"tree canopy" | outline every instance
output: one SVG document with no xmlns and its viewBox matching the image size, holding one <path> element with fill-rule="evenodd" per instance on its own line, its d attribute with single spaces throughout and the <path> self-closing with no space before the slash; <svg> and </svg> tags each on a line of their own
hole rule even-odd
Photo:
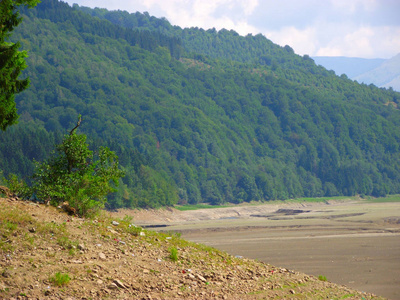
<svg viewBox="0 0 400 300">
<path fill-rule="evenodd" d="M 80 130 L 88 137 L 91 151 L 104 144 L 117 154 L 126 174 L 120 181 L 117 192 L 108 197 L 106 207 L 155 207 L 179 203 L 264 201 L 287 198 L 363 194 L 377 196 L 400 192 L 400 181 L 399 150 L 400 132 L 399 93 L 369 85 L 359 84 L 316 65 L 310 57 L 296 55 L 290 47 L 280 47 L 262 36 L 241 36 L 233 31 L 192 28 L 182 29 L 147 14 L 84 9 L 54 0 L 45 0 L 34 9 L 22 11 L 25 19 L 12 36 L 30 51 L 29 66 L 24 72 L 31 80 L 31 87 L 16 97 L 21 122 L 0 135 L 0 167 L 5 175 L 12 172 L 29 179 L 34 169 L 33 159 L 45 161 L 55 144 L 60 144 L 62 136 L 74 126 L 79 111 L 86 120 Z"/>
</svg>

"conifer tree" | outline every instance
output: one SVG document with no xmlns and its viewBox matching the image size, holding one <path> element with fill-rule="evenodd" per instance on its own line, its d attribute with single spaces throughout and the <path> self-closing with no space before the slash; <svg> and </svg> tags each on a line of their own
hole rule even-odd
<svg viewBox="0 0 400 300">
<path fill-rule="evenodd" d="M 29 7 L 34 7 L 40 0 L 1 0 L 0 3 L 0 129 L 4 131 L 9 126 L 16 123 L 18 118 L 15 101 L 15 95 L 28 87 L 29 83 L 29 79 L 18 79 L 21 73 L 26 67 L 25 59 L 27 55 L 26 51 L 19 51 L 20 43 L 11 43 L 8 41 L 12 31 L 22 20 L 17 9 L 21 5 L 26 5 Z"/>
</svg>

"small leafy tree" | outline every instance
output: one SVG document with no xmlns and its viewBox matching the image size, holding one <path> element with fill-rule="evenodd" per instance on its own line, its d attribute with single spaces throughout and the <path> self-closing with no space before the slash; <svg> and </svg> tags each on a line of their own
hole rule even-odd
<svg viewBox="0 0 400 300">
<path fill-rule="evenodd" d="M 118 158 L 114 152 L 105 147 L 101 146 L 95 158 L 93 153 L 88 147 L 85 134 L 76 134 L 75 131 L 81 123 L 80 117 L 77 126 L 71 130 L 70 134 L 65 136 L 63 142 L 56 147 L 56 153 L 47 161 L 43 163 L 37 163 L 37 169 L 33 176 L 33 191 L 38 198 L 49 200 L 51 204 L 56 205 L 62 202 L 67 201 L 71 207 L 75 208 L 77 213 L 82 216 L 89 216 L 95 214 L 99 209 L 103 207 L 108 194 L 115 191 L 114 186 L 118 186 L 118 179 L 125 175 L 119 168 L 119 163 Z"/>
</svg>

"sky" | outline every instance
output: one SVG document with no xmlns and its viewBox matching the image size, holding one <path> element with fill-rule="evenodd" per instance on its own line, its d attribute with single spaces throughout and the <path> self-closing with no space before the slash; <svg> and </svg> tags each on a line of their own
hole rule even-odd
<svg viewBox="0 0 400 300">
<path fill-rule="evenodd" d="M 391 58 L 400 52 L 400 0 L 395 0 L 63 0 L 71 5 L 75 3 L 81 6 L 106 8 L 110 10 L 125 10 L 132 13 L 146 11 L 151 15 L 159 18 L 164 17 L 173 25 L 177 25 L 181 27 L 199 27 L 205 29 L 212 28 L 234 30 L 241 35 L 261 33 L 273 42 L 282 46 L 288 45 L 292 47 L 297 54 L 315 56 L 340 56 L 370 58 Z"/>
</svg>

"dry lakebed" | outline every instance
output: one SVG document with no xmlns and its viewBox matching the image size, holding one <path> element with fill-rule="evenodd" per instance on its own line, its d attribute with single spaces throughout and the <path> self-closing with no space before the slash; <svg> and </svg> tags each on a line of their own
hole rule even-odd
<svg viewBox="0 0 400 300">
<path fill-rule="evenodd" d="M 186 211 L 180 211 L 173 209 L 158 210 L 120 211 L 116 214 L 132 214 L 137 224 L 160 231 L 169 231 L 180 232 L 185 239 L 215 247 L 231 254 L 259 260 L 276 266 L 290 269 L 316 276 L 325 276 L 329 281 L 341 284 L 361 291 L 370 292 L 391 299 L 400 299 L 400 202 L 375 203 L 361 200 L 313 202 L 273 202 L 266 204 Z"/>
</svg>

